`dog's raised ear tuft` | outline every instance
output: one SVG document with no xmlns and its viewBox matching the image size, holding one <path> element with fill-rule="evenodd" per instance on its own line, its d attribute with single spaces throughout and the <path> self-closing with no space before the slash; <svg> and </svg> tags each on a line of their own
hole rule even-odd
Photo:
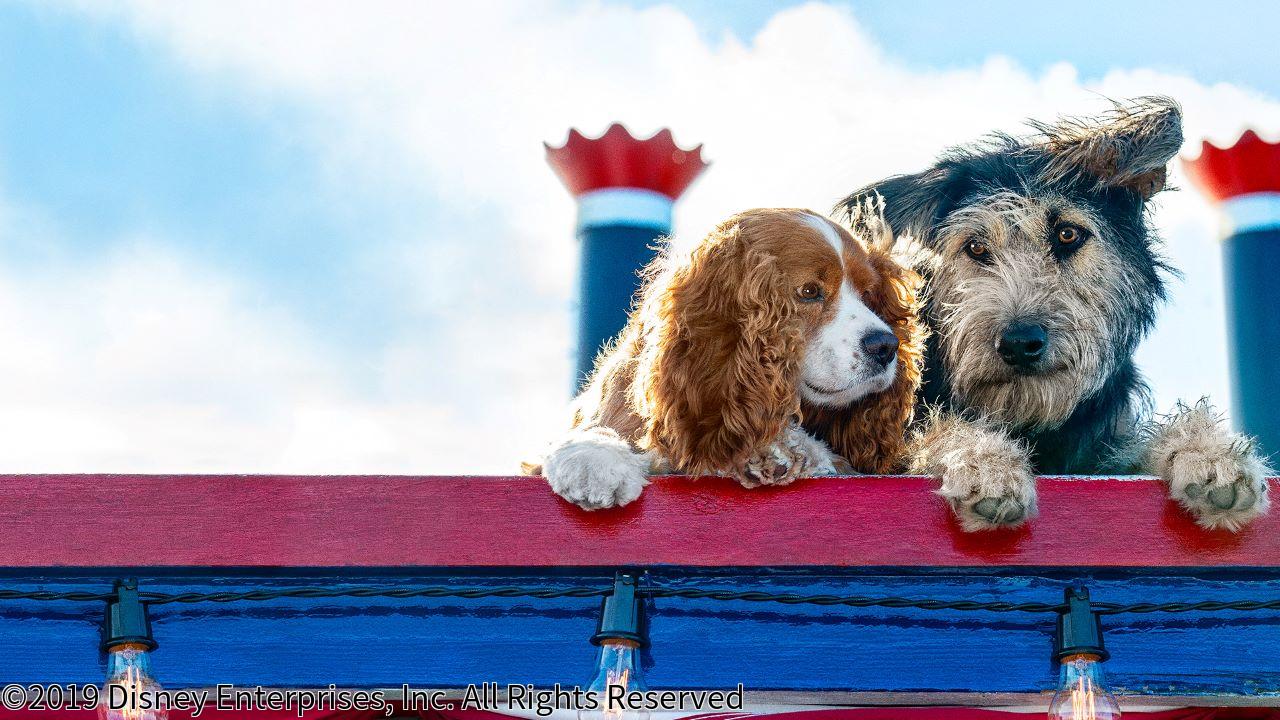
<svg viewBox="0 0 1280 720">
<path fill-rule="evenodd" d="M 884 216 L 885 207 L 884 198 L 876 193 L 856 201 L 855 205 L 847 210 L 848 224 L 853 236 L 868 249 L 888 253 L 892 251 L 895 241 L 895 234 Z"/>
<path fill-rule="evenodd" d="M 1087 179 L 1100 188 L 1121 187 L 1131 190 L 1146 200 L 1164 188 L 1168 163 L 1178 151 L 1183 142 L 1181 109 L 1175 101 L 1166 97 L 1144 97 L 1125 102 L 1116 102 L 1112 111 L 1098 117 L 1064 119 L 1055 124 L 1031 123 L 1041 136 L 1033 147 L 1047 151 L 1047 162 L 1042 173 L 1044 181 L 1053 182 Z"/>
<path fill-rule="evenodd" d="M 964 179 L 957 177 L 958 168 L 940 165 L 920 173 L 894 176 L 855 191 L 837 204 L 834 212 L 854 225 L 869 202 L 879 207 L 884 221 L 897 233 L 908 235 L 925 244 L 931 244 L 933 231 L 960 198 Z"/>
</svg>

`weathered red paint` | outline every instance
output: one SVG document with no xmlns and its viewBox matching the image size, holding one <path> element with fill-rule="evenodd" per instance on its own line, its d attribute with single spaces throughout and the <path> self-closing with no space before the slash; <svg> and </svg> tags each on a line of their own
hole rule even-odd
<svg viewBox="0 0 1280 720">
<path fill-rule="evenodd" d="M 1280 512 L 1260 519 L 1239 533 L 1203 531 L 1168 499 L 1159 480 L 1041 478 L 1039 517 L 1020 529 L 963 533 L 927 478 L 862 477 L 806 479 L 787 487 L 746 490 L 724 479 L 658 478 L 633 505 L 608 511 L 584 512 L 553 495 L 539 477 L 25 475 L 0 477 L 0 567 L 84 566 L 526 566 L 637 565 L 742 566 L 1280 566 Z"/>
</svg>

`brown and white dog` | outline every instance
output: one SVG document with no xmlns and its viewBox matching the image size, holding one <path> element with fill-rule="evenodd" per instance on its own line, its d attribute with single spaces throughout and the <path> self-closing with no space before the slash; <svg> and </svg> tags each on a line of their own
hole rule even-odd
<svg viewBox="0 0 1280 720">
<path fill-rule="evenodd" d="M 525 473 L 545 475 L 555 493 L 588 510 L 623 505 L 637 499 L 651 474 L 674 473 L 728 476 L 749 487 L 789 483 L 798 477 L 856 471 L 887 472 L 900 460 L 918 379 L 923 334 L 916 320 L 917 275 L 892 261 L 888 251 L 893 239 L 876 206 L 854 215 L 852 233 L 824 217 L 799 209 L 756 209 L 728 218 L 684 257 L 663 255 L 646 270 L 648 281 L 624 331 L 600 355 L 587 388 L 574 400 L 569 428 L 540 462 L 524 464 Z"/>
</svg>

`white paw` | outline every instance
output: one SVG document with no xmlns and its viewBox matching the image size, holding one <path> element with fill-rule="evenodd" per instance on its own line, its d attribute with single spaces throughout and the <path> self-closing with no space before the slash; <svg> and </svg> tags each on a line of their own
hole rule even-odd
<svg viewBox="0 0 1280 720">
<path fill-rule="evenodd" d="M 1222 527 L 1235 532 L 1255 518 L 1266 513 L 1269 506 L 1266 466 L 1252 450 L 1250 442 L 1219 443 L 1215 448 L 1181 450 L 1172 456 L 1166 479 L 1169 483 L 1171 496 L 1191 513 L 1200 526 L 1210 529 Z"/>
<path fill-rule="evenodd" d="M 792 423 L 775 442 L 753 454 L 735 477 L 742 486 L 751 488 L 767 485 L 786 485 L 798 478 L 837 474 L 841 467 L 848 467 L 847 462 L 832 452 L 822 441 L 812 437 L 798 425 Z"/>
<path fill-rule="evenodd" d="M 593 510 L 625 505 L 637 499 L 648 482 L 649 460 L 647 456 L 636 452 L 612 430 L 607 428 L 594 428 L 589 430 L 573 433 L 548 454 L 543 464 L 543 473 L 554 492 L 563 498 L 587 510 Z"/>
</svg>

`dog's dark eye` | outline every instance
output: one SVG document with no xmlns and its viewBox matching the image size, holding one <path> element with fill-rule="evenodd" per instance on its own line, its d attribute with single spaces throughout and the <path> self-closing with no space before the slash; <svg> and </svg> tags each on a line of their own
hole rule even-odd
<svg viewBox="0 0 1280 720">
<path fill-rule="evenodd" d="M 807 303 L 818 302 L 824 299 L 823 293 L 821 287 L 816 283 L 808 283 L 797 289 L 796 293 L 799 300 Z"/>
<path fill-rule="evenodd" d="M 1086 237 L 1086 231 L 1078 226 L 1069 224 L 1059 225 L 1056 231 L 1056 239 L 1058 244 L 1062 246 L 1075 246 L 1082 242 Z"/>
<path fill-rule="evenodd" d="M 984 264 L 990 262 L 991 258 L 989 247 L 985 241 L 975 239 L 968 242 L 965 246 L 965 252 L 973 259 Z"/>
</svg>

